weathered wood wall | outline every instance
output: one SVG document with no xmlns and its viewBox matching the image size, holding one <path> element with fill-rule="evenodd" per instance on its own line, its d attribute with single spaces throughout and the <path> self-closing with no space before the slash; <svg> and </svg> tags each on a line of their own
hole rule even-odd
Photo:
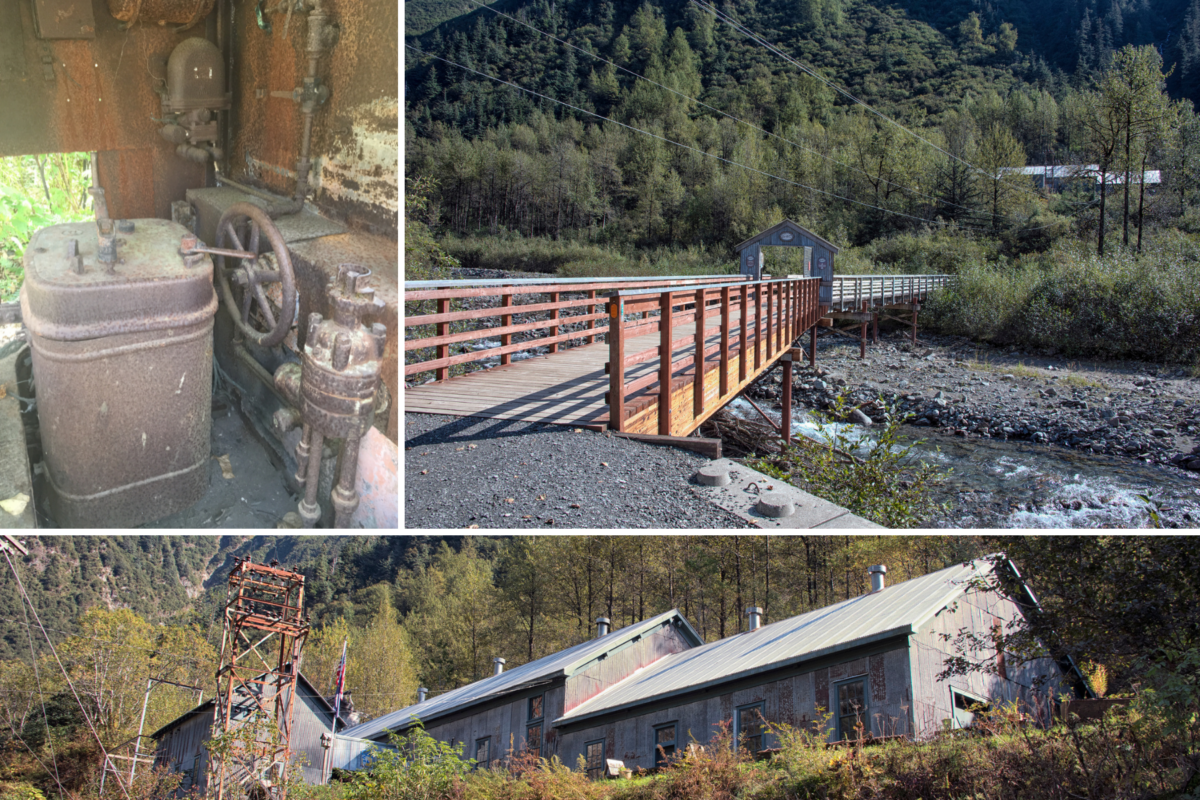
<svg viewBox="0 0 1200 800">
<path fill-rule="evenodd" d="M 936 676 L 945 669 L 945 660 L 956 653 L 952 639 L 963 629 L 969 629 L 986 640 L 997 623 L 1006 633 L 1008 624 L 1022 613 L 1014 602 L 993 592 L 970 591 L 958 601 L 944 609 L 911 638 L 915 728 L 919 736 L 926 736 L 942 729 L 942 720 L 953 719 L 952 688 L 994 701 L 1018 702 L 1024 712 L 1031 714 L 1046 713 L 1046 701 L 1060 691 L 1061 672 L 1053 659 L 1040 659 L 1021 666 L 1012 654 L 1005 655 L 1005 676 L 977 673 L 940 680 Z M 1035 691 L 1035 679 L 1040 676 L 1051 678 L 1049 683 Z M 993 661 L 997 658 L 994 649 L 979 655 Z M 948 634 L 952 640 L 943 639 Z"/>
<path fill-rule="evenodd" d="M 858 676 L 867 676 L 867 701 L 871 732 L 876 735 L 904 734 L 910 730 L 909 651 L 905 648 L 897 648 L 837 663 L 817 669 L 765 680 L 761 684 L 722 693 L 715 689 L 699 699 L 695 694 L 680 698 L 680 703 L 604 724 L 572 730 L 560 736 L 558 755 L 567 765 L 573 765 L 587 742 L 604 738 L 606 757 L 623 760 L 628 768 L 654 766 L 654 726 L 670 722 L 677 722 L 677 744 L 681 749 L 693 740 L 702 744 L 711 740 L 721 722 L 732 721 L 736 708 L 762 701 L 766 721 L 802 727 L 823 719 L 825 711 L 834 704 L 833 687 L 837 681 Z M 763 746 L 773 747 L 778 745 L 773 736 L 767 735 Z M 829 739 L 834 738 L 834 725 L 829 731 Z"/>
<path fill-rule="evenodd" d="M 463 744 L 462 754 L 464 758 L 474 758 L 476 740 L 490 736 L 492 760 L 503 760 L 526 749 L 526 732 L 528 721 L 528 699 L 544 693 L 541 754 L 546 758 L 555 753 L 555 737 L 550 723 L 563 713 L 564 686 L 561 679 L 556 684 L 540 686 L 506 696 L 503 700 L 484 707 L 477 712 L 444 722 L 435 721 L 426 726 L 427 733 L 439 740 L 454 745 Z"/>
</svg>

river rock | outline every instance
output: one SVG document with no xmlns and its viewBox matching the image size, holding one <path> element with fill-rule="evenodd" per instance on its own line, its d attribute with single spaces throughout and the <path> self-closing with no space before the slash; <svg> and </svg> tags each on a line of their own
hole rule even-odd
<svg viewBox="0 0 1200 800">
<path fill-rule="evenodd" d="M 872 419 L 860 409 L 857 408 L 852 410 L 848 416 L 849 421 L 855 424 L 863 426 L 871 426 L 873 423 Z"/>
</svg>

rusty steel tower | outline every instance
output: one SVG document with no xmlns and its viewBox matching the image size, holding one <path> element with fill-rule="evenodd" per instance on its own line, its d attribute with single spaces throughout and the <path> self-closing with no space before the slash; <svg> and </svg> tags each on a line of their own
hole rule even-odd
<svg viewBox="0 0 1200 800">
<path fill-rule="evenodd" d="M 225 610 L 220 665 L 216 673 L 217 687 L 207 795 L 222 800 L 240 800 L 245 797 L 275 800 L 287 800 L 286 774 L 291 754 L 290 745 L 296 684 L 309 623 L 303 612 L 304 575 L 277 568 L 277 561 L 268 566 L 240 559 L 231 573 Z"/>
</svg>

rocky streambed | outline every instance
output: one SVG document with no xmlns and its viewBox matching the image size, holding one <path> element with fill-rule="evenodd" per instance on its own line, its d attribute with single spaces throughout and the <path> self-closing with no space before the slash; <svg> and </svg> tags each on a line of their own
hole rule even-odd
<svg viewBox="0 0 1200 800">
<path fill-rule="evenodd" d="M 954 508 L 947 517 L 928 521 L 931 526 L 974 527 L 1130 527 L 1157 522 L 1172 527 L 1200 527 L 1200 380 L 1181 368 L 1131 362 L 1086 362 L 986 346 L 961 338 L 922 334 L 916 347 L 908 343 L 907 332 L 881 333 L 879 343 L 868 344 L 866 360 L 860 360 L 857 344 L 847 339 L 820 341 L 816 369 L 798 363 L 793 376 L 793 400 L 797 423 L 803 428 L 809 411 L 830 409 L 840 394 L 855 410 L 845 420 L 865 427 L 883 423 L 889 404 L 911 419 L 904 427 L 908 441 L 924 440 L 916 455 L 953 471 L 942 491 Z M 752 385 L 748 395 L 778 411 L 782 392 L 780 368 Z"/>
</svg>

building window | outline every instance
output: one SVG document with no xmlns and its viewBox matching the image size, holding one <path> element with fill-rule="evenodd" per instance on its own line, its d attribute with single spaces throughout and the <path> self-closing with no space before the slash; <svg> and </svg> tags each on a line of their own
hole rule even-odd
<svg viewBox="0 0 1200 800">
<path fill-rule="evenodd" d="M 761 702 L 750 705 L 737 708 L 735 737 L 739 747 L 744 746 L 751 755 L 756 754 L 764 748 L 765 719 L 763 713 L 764 704 Z"/>
<path fill-rule="evenodd" d="M 978 715 L 991 709 L 989 704 L 984 700 L 956 689 L 951 689 L 955 728 L 967 728 L 973 725 Z"/>
<path fill-rule="evenodd" d="M 538 724 L 527 726 L 526 751 L 533 754 L 535 758 L 540 757 L 540 747 L 542 736 L 542 724 Z"/>
<path fill-rule="evenodd" d="M 870 733 L 870 723 L 868 713 L 865 677 L 836 684 L 838 739 L 842 741 L 856 740 Z"/>
<path fill-rule="evenodd" d="M 531 722 L 542 719 L 544 715 L 543 707 L 544 699 L 544 695 L 539 695 L 528 699 L 528 715 L 527 720 Z"/>
<path fill-rule="evenodd" d="M 594 780 L 603 778 L 605 773 L 605 744 L 603 740 L 597 740 L 585 744 L 586 773 L 588 778 Z"/>
<path fill-rule="evenodd" d="M 668 765 L 671 757 L 676 753 L 676 722 L 654 726 L 655 754 L 655 767 L 661 767 Z"/>
<path fill-rule="evenodd" d="M 476 769 L 489 769 L 491 759 L 490 748 L 490 737 L 486 737 L 481 739 L 477 739 L 475 743 L 476 749 L 475 757 L 476 765 Z"/>
</svg>

